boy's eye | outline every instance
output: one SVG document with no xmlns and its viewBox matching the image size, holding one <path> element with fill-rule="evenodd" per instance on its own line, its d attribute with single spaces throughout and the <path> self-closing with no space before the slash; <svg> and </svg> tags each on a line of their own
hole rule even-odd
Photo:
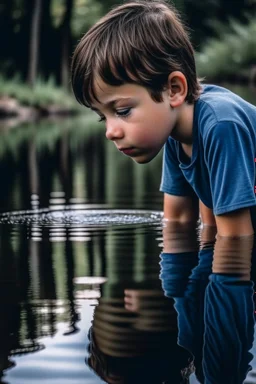
<svg viewBox="0 0 256 384">
<path fill-rule="evenodd" d="M 122 108 L 118 109 L 115 111 L 115 115 L 118 117 L 128 117 L 130 115 L 131 111 L 132 108 L 128 107 L 130 108 Z M 106 117 L 102 115 L 97 114 L 99 115 L 99 119 L 98 120 L 99 122 L 106 121 Z"/>
<path fill-rule="evenodd" d="M 116 110 L 116 115 L 121 117 L 125 117 L 129 116 L 130 112 L 131 112 L 131 108 L 124 108 Z"/>
</svg>

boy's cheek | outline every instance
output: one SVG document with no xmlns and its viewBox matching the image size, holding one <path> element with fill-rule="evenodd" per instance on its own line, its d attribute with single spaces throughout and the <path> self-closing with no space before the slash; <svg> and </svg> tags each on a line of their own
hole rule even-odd
<svg viewBox="0 0 256 384">
<path fill-rule="evenodd" d="M 157 133 L 157 129 L 155 134 L 150 134 L 150 132 L 147 132 L 147 128 L 144 129 L 144 130 L 137 135 L 136 134 L 137 143 L 141 144 L 142 146 L 149 147 L 156 145 L 158 143 L 159 137 Z"/>
</svg>

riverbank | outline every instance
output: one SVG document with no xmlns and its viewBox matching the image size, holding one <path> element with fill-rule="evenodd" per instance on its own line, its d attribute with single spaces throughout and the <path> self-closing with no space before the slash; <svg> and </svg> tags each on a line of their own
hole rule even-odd
<svg viewBox="0 0 256 384">
<path fill-rule="evenodd" d="M 78 109 L 66 106 L 62 106 L 57 104 L 41 105 L 34 106 L 30 105 L 22 105 L 18 100 L 13 97 L 5 96 L 0 96 L 0 119 L 11 118 L 16 117 L 23 121 L 32 120 L 49 116 L 63 116 L 67 115 L 69 116 L 76 115 L 79 113 Z"/>
<path fill-rule="evenodd" d="M 71 92 L 55 85 L 53 81 L 45 82 L 38 80 L 33 88 L 30 87 L 16 77 L 10 80 L 0 76 L 0 119 L 14 118 L 18 118 L 22 121 L 29 121 L 45 117 L 54 116 L 72 116 L 81 113 L 82 107 L 77 102 Z"/>
</svg>

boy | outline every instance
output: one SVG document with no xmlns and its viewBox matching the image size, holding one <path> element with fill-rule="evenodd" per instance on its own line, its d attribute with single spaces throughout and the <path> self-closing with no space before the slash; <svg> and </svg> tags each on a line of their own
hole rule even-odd
<svg viewBox="0 0 256 384">
<path fill-rule="evenodd" d="M 253 217 L 252 212 L 255 206 L 254 187 L 255 183 L 256 131 L 256 108 L 224 88 L 215 86 L 202 86 L 197 78 L 193 49 L 186 31 L 175 10 L 164 1 L 141 1 L 126 2 L 112 10 L 92 27 L 80 41 L 75 51 L 72 64 L 72 83 L 74 92 L 78 101 L 97 112 L 101 120 L 105 121 L 107 139 L 112 140 L 119 151 L 141 164 L 151 161 L 164 145 L 164 156 L 161 189 L 164 193 L 164 217 L 171 222 L 196 224 L 200 213 L 203 225 L 217 226 L 217 244 L 214 256 L 213 273 L 238 273 L 248 280 L 251 256 L 249 251 L 241 255 L 237 250 L 237 243 L 229 240 L 235 238 L 246 237 L 251 240 L 254 233 Z"/>
</svg>

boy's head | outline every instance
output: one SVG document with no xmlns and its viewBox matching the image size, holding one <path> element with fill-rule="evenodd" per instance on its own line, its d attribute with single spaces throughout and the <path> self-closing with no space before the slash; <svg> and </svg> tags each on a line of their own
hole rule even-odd
<svg viewBox="0 0 256 384">
<path fill-rule="evenodd" d="M 167 84 L 169 74 L 175 71 L 183 72 L 187 82 L 187 94 L 185 100 L 190 103 L 197 99 L 200 91 L 200 86 L 196 73 L 193 49 L 187 33 L 182 24 L 176 11 L 165 1 L 149 0 L 140 0 L 128 2 L 113 9 L 90 29 L 80 41 L 74 53 L 72 65 L 72 84 L 75 96 L 80 103 L 90 107 L 97 98 L 95 90 L 95 85 L 98 79 L 111 86 L 117 86 L 129 83 L 145 87 L 149 92 L 153 100 L 157 102 L 162 102 L 162 93 Z"/>
<path fill-rule="evenodd" d="M 85 360 L 86 364 L 102 379 L 109 384 L 137 384 L 141 383 L 154 384 L 170 383 L 175 384 L 188 383 L 189 377 L 194 370 L 194 367 L 191 361 L 191 354 L 177 344 L 177 335 L 174 330 L 171 335 L 169 331 L 161 334 L 156 330 L 150 334 L 145 331 L 136 332 L 135 330 L 126 336 L 128 330 L 123 324 L 124 333 L 119 333 L 118 337 L 123 340 L 122 345 L 117 348 L 112 355 L 110 352 L 106 353 L 98 346 L 97 339 L 101 338 L 99 329 L 91 327 L 88 335 L 89 339 L 88 352 L 88 356 Z M 103 344 L 108 344 L 111 338 L 113 347 L 115 343 L 115 336 L 109 331 L 109 337 L 106 341 L 102 340 Z M 117 356 L 119 350 L 122 351 L 120 357 Z M 145 338 L 147 346 L 143 345 Z M 144 353 L 138 353 L 144 349 Z M 109 329 L 113 328 L 112 324 Z M 134 347 L 130 347 L 133 343 Z"/>
</svg>

